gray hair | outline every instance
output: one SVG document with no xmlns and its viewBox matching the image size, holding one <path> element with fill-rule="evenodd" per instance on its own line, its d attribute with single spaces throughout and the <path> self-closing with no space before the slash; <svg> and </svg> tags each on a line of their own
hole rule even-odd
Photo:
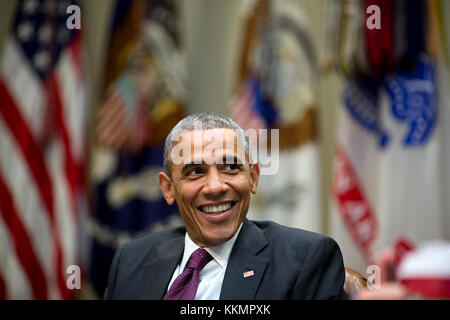
<svg viewBox="0 0 450 320">
<path fill-rule="evenodd" d="M 235 121 L 228 117 L 214 112 L 200 112 L 188 116 L 179 121 L 170 132 L 165 141 L 164 148 L 164 168 L 167 174 L 171 175 L 170 164 L 170 153 L 175 144 L 178 142 L 178 139 L 184 132 L 191 131 L 198 129 L 206 130 L 222 128 L 234 130 L 238 138 L 245 146 L 245 153 L 249 160 L 250 165 L 252 162 L 250 148 L 248 139 L 243 130 Z"/>
</svg>

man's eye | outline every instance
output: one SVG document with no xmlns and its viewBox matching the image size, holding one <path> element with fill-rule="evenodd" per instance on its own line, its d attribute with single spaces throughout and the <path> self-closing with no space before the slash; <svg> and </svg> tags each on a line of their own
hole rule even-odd
<svg viewBox="0 0 450 320">
<path fill-rule="evenodd" d="M 196 176 L 194 175 L 199 175 L 203 173 L 203 170 L 199 168 L 196 168 L 191 170 L 188 172 L 189 173 L 187 174 L 192 176 L 192 175 Z"/>
<path fill-rule="evenodd" d="M 227 171 L 232 171 L 234 172 L 240 169 L 240 166 L 236 164 L 227 164 L 226 166 L 225 164 L 224 170 Z"/>
</svg>

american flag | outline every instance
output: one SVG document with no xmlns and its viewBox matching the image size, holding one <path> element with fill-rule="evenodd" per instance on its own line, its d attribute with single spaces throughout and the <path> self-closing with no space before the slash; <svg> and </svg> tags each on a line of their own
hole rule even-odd
<svg viewBox="0 0 450 320">
<path fill-rule="evenodd" d="M 234 99 L 231 105 L 230 110 L 231 116 L 244 130 L 251 129 L 264 129 L 268 127 L 264 119 L 257 109 L 258 97 L 258 93 L 256 89 L 255 91 L 255 86 L 251 80 L 246 81 L 240 90 L 240 91 Z"/>
<path fill-rule="evenodd" d="M 19 0 L 12 29 L 4 44 L 0 70 L 0 299 L 67 299 L 73 296 L 66 283 L 68 276 L 66 272 L 68 266 L 77 263 L 77 228 L 81 185 L 86 99 L 85 84 L 83 80 L 80 30 L 68 28 L 67 21 L 71 14 L 67 9 L 70 5 L 77 5 L 73 1 L 39 0 Z"/>
<path fill-rule="evenodd" d="M 148 142 L 149 134 L 149 120 L 147 111 L 149 102 L 148 98 L 149 96 L 148 90 L 139 90 L 131 74 L 126 73 L 115 81 L 108 90 L 104 103 L 98 108 L 96 133 L 98 142 L 103 146 L 118 150 L 124 148 L 136 152 L 140 151 L 144 145 Z"/>
</svg>

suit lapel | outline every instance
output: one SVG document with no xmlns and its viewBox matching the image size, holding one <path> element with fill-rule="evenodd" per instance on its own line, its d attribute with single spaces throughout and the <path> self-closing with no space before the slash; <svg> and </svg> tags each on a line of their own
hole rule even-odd
<svg viewBox="0 0 450 320">
<path fill-rule="evenodd" d="M 268 244 L 261 230 L 251 222 L 245 219 L 244 224 L 232 251 L 227 267 L 224 278 L 221 292 L 220 299 L 225 300 L 250 300 L 254 299 L 255 295 L 268 263 L 268 261 L 256 254 Z M 247 276 L 243 275 L 247 272 Z"/>
<path fill-rule="evenodd" d="M 144 268 L 145 272 L 144 278 L 146 283 L 145 287 L 148 288 L 144 299 L 158 300 L 163 298 L 174 271 L 182 256 L 184 248 L 184 233 L 181 235 L 177 235 L 176 238 L 159 246 L 157 250 L 157 256 L 147 263 Z"/>
</svg>

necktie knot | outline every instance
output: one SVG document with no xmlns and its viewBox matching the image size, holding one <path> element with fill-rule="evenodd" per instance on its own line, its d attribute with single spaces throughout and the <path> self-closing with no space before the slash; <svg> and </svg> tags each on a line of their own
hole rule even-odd
<svg viewBox="0 0 450 320">
<path fill-rule="evenodd" d="M 164 298 L 166 300 L 194 300 L 196 292 L 200 281 L 199 276 L 200 271 L 207 263 L 213 259 L 212 257 L 205 249 L 199 248 L 192 253 L 187 264 L 185 269 L 174 281 Z"/>
<path fill-rule="evenodd" d="M 191 268 L 195 269 L 200 270 L 210 261 L 213 259 L 212 257 L 205 249 L 199 248 L 192 253 L 187 265 L 186 268 Z"/>
</svg>

